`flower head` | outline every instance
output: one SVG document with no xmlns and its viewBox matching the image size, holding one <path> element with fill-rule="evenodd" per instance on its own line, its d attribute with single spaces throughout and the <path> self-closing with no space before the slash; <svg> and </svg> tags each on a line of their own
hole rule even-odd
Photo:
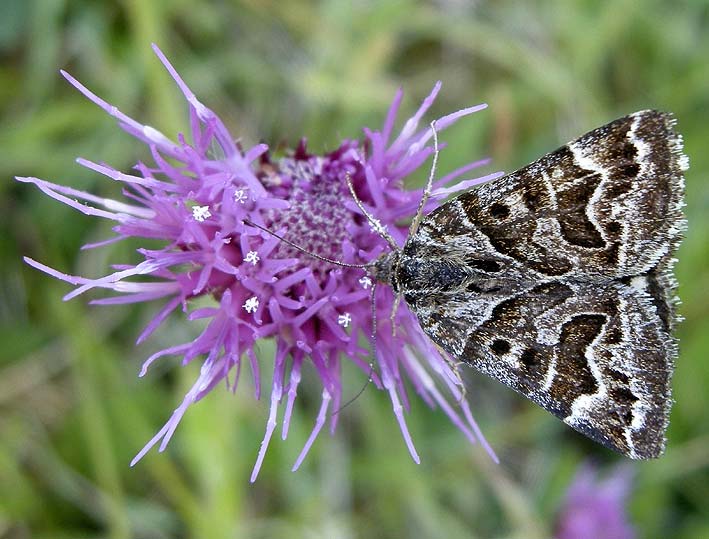
<svg viewBox="0 0 709 539">
<path fill-rule="evenodd" d="M 394 294 L 385 287 L 377 287 L 374 303 L 378 320 L 376 358 L 357 344 L 359 335 L 372 335 L 372 280 L 363 269 L 337 267 L 312 257 L 247 223 L 257 224 L 315 255 L 352 264 L 368 264 L 390 248 L 375 228 L 384 229 L 402 246 L 408 230 L 399 223 L 414 216 L 423 192 L 404 189 L 404 179 L 424 164 L 432 153 L 430 128 L 419 128 L 419 122 L 440 90 L 440 82 L 397 136 L 392 135 L 403 92 L 398 91 L 381 131 L 364 129 L 365 141 L 345 140 L 330 154 L 311 155 L 304 140 L 287 156 L 275 159 L 264 143 L 243 149 L 211 110 L 199 102 L 158 48 L 153 48 L 189 103 L 191 138 L 179 134 L 176 142 L 149 126 L 140 124 L 95 95 L 68 74 L 62 73 L 79 91 L 118 120 L 120 127 L 149 147 L 152 163 L 137 163 L 134 174 L 125 174 L 106 165 L 79 158 L 78 163 L 123 184 L 126 201 L 109 200 L 36 178 L 17 178 L 34 184 L 46 194 L 86 214 L 114 221 L 116 237 L 99 245 L 132 237 L 164 240 L 162 249 L 141 249 L 139 264 L 117 266 L 117 271 L 95 279 L 66 275 L 29 258 L 28 264 L 77 286 L 65 300 L 95 288 L 109 289 L 120 295 L 93 301 L 96 305 L 163 300 L 165 305 L 137 339 L 141 343 L 179 306 L 189 320 L 206 319 L 206 328 L 195 340 L 168 347 L 145 360 L 141 377 L 155 360 L 168 355 L 181 355 L 184 364 L 201 360 L 200 375 L 165 425 L 135 458 L 134 464 L 157 442 L 163 451 L 187 408 L 223 380 L 229 389 L 236 390 L 243 361 L 253 371 L 256 398 L 260 397 L 260 365 L 253 348 L 257 339 L 276 339 L 269 419 L 251 479 L 255 479 L 276 426 L 279 407 L 283 405 L 282 436 L 285 440 L 305 361 L 312 362 L 322 382 L 322 405 L 309 438 L 293 468 L 297 469 L 326 421 L 334 432 L 342 399 L 341 360 L 352 361 L 371 377 L 375 386 L 388 392 L 399 426 L 413 459 L 419 460 L 404 418 L 410 399 L 404 385 L 405 378 L 431 407 L 438 404 L 470 441 L 485 443 L 462 396 L 462 386 L 453 368 L 422 332 L 414 315 L 403 305 L 390 322 Z M 490 178 L 463 181 L 451 189 L 444 186 L 485 161 L 478 160 L 439 180 L 425 210 L 429 212 L 440 198 Z M 486 107 L 480 104 L 436 120 L 440 132 L 461 117 Z M 379 222 L 372 228 L 348 192 L 347 177 L 365 207 Z M 192 308 L 190 300 L 204 295 L 215 299 L 212 307 Z M 138 276 L 152 276 L 151 282 L 131 280 Z"/>
<path fill-rule="evenodd" d="M 627 519 L 624 505 L 631 489 L 631 470 L 626 467 L 616 467 L 604 480 L 599 480 L 597 471 L 593 466 L 586 464 L 580 468 L 567 492 L 565 501 L 558 519 L 556 539 L 594 539 L 598 538 L 617 539 L 632 539 L 636 534 Z"/>
</svg>

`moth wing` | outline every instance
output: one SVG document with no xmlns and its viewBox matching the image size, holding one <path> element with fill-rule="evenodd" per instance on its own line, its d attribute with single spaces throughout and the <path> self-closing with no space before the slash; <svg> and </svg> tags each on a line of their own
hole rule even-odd
<svg viewBox="0 0 709 539">
<path fill-rule="evenodd" d="M 505 266 L 509 266 L 513 271 L 522 267 L 537 278 L 554 277 L 576 272 L 605 277 L 624 277 L 646 273 L 668 262 L 679 241 L 686 224 L 682 213 L 684 190 L 683 170 L 689 165 L 682 151 L 682 139 L 674 130 L 674 120 L 671 114 L 648 110 L 624 117 L 592 131 L 514 173 L 465 193 L 440 207 L 424 218 L 418 233 L 452 232 L 453 236 L 447 243 L 451 245 L 474 229 Z M 450 227 L 452 214 L 458 226 Z M 660 267 L 667 274 L 671 268 Z"/>
<path fill-rule="evenodd" d="M 438 306 L 434 311 L 421 304 L 419 311 L 422 327 L 431 338 L 458 359 L 514 389 L 552 413 L 577 430 L 607 447 L 633 458 L 655 458 L 664 451 L 666 430 L 671 402 L 670 388 L 671 358 L 677 353 L 674 340 L 667 338 L 667 329 L 655 310 L 647 281 L 626 284 L 612 283 L 603 286 L 555 281 L 550 281 L 512 295 L 490 295 L 487 299 L 491 306 L 489 316 L 481 316 L 477 327 L 463 326 L 458 312 L 450 307 L 463 304 L 467 293 L 440 293 L 440 297 L 430 299 Z M 458 349 L 451 350 L 451 342 L 463 343 Z"/>
<path fill-rule="evenodd" d="M 437 290 L 436 286 L 405 276 L 410 285 L 407 301 L 418 316 L 425 331 L 448 352 L 524 394 L 584 434 L 633 458 L 648 458 L 662 454 L 670 402 L 669 382 L 677 349 L 671 332 L 675 321 L 675 283 L 672 273 L 673 256 L 686 224 L 682 213 L 686 160 L 671 114 L 642 110 L 598 128 L 516 172 L 458 196 L 427 215 L 403 249 L 402 256 L 411 261 L 441 260 L 465 268 L 470 277 L 459 289 Z M 537 318 L 544 313 L 545 327 Z"/>
</svg>

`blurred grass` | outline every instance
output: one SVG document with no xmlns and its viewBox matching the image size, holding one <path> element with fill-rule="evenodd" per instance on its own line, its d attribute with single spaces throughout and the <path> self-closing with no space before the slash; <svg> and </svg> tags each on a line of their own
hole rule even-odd
<svg viewBox="0 0 709 539">
<path fill-rule="evenodd" d="M 111 262 L 136 260 L 132 244 L 77 254 L 80 244 L 107 236 L 110 230 L 11 180 L 14 175 L 34 175 L 108 196 L 116 194 L 116 186 L 74 164 L 80 155 L 126 170 L 147 153 L 56 74 L 62 67 L 125 112 L 171 134 L 186 127 L 186 106 L 148 47 L 156 41 L 194 91 L 248 142 L 294 143 L 305 134 L 315 152 L 334 148 L 342 137 L 359 137 L 362 125 L 378 126 L 397 87 L 406 89 L 405 111 L 410 113 L 438 78 L 445 84 L 431 117 L 483 101 L 492 108 L 460 123 L 444 137 L 450 144 L 442 156 L 441 172 L 480 156 L 492 155 L 496 168 L 511 170 L 587 130 L 628 112 L 652 107 L 676 112 L 692 167 L 687 175 L 688 231 L 677 268 L 685 320 L 679 330 L 681 353 L 674 382 L 675 398 L 667 455 L 654 462 L 638 463 L 630 514 L 640 537 L 709 538 L 708 424 L 709 188 L 702 172 L 709 169 L 709 71 L 709 5 L 704 1 L 531 2 L 442 0 L 438 2 L 242 1 L 111 2 L 3 0 L 0 19 L 0 202 L 3 215 L 0 237 L 0 491 L 0 538 L 108 537 L 547 537 L 560 501 L 577 465 L 589 456 L 608 464 L 622 459 L 590 443 L 502 387 L 471 373 L 468 394 L 485 433 L 503 460 L 495 467 L 438 413 L 415 401 L 409 423 L 423 463 L 411 463 L 384 395 L 369 390 L 345 412 L 336 435 L 319 439 L 299 472 L 289 471 L 312 425 L 320 391 L 306 380 L 287 442 L 274 441 L 256 485 L 247 483 L 265 425 L 266 403 L 254 401 L 245 384 L 235 396 L 219 389 L 189 411 L 165 454 L 151 453 L 133 470 L 127 464 L 178 404 L 196 371 L 166 361 L 140 382 L 136 376 L 141 360 L 159 348 L 184 339 L 194 330 L 176 316 L 148 344 L 135 348 L 132 343 L 157 306 L 90 308 L 80 301 L 61 303 L 66 287 L 21 264 L 23 254 L 69 272 L 99 276 Z M 362 379 L 353 375 L 352 394 Z"/>
</svg>

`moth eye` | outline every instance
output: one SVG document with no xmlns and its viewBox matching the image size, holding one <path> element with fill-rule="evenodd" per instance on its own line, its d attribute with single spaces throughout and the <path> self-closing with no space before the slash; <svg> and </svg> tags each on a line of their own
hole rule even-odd
<svg viewBox="0 0 709 539">
<path fill-rule="evenodd" d="M 503 204 L 499 203 L 493 203 L 489 210 L 491 216 L 495 218 L 500 220 L 504 219 L 508 217 L 510 213 L 509 207 Z"/>
<path fill-rule="evenodd" d="M 501 339 L 495 339 L 490 345 L 490 349 L 497 355 L 503 355 L 509 352 L 511 348 L 509 342 Z"/>
</svg>

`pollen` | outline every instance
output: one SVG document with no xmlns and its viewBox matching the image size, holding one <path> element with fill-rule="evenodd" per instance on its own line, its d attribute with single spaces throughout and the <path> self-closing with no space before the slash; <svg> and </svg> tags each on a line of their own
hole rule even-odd
<svg viewBox="0 0 709 539">
<path fill-rule="evenodd" d="M 212 215 L 209 210 L 209 206 L 194 206 L 192 209 L 192 214 L 195 221 L 199 222 L 203 222 L 207 219 Z"/>
</svg>

